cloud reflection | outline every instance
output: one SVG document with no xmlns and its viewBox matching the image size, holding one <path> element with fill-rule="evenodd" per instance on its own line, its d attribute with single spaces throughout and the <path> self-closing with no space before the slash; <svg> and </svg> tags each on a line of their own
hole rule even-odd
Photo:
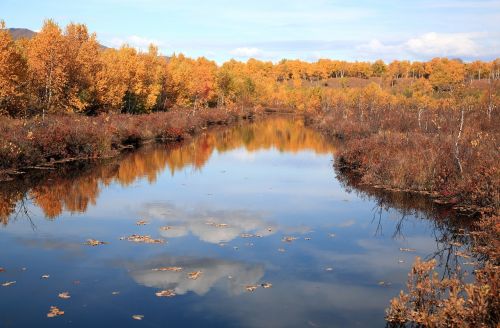
<svg viewBox="0 0 500 328">
<path fill-rule="evenodd" d="M 161 289 L 174 289 L 176 294 L 181 295 L 185 294 L 189 292 L 193 292 L 201 296 L 206 294 L 213 288 L 217 287 L 225 290 L 232 295 L 236 295 L 245 292 L 244 286 L 255 284 L 264 276 L 264 266 L 257 264 L 248 264 L 241 262 L 209 258 L 174 257 L 166 255 L 160 256 L 146 262 L 130 264 L 129 268 L 132 278 L 138 283 L 145 286 Z M 152 269 L 163 267 L 172 267 L 170 266 L 182 267 L 182 271 L 178 272 L 166 271 L 155 271 Z M 199 271 L 203 272 L 198 279 L 194 280 L 187 277 L 187 272 Z"/>
<path fill-rule="evenodd" d="M 160 233 L 163 237 L 170 238 L 182 237 L 191 234 L 208 243 L 217 243 L 228 242 L 238 237 L 243 233 L 248 233 L 264 237 L 276 233 L 280 228 L 272 223 L 265 220 L 262 213 L 239 210 L 218 210 L 198 209 L 190 211 L 178 208 L 170 203 L 165 202 L 163 203 L 149 203 L 145 205 L 141 214 L 150 219 L 161 220 L 169 227 L 165 229 L 160 229 Z"/>
</svg>

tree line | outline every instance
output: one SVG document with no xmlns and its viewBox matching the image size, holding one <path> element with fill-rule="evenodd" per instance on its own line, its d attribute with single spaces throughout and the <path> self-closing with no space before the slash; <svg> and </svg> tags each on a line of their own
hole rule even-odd
<svg viewBox="0 0 500 328">
<path fill-rule="evenodd" d="M 476 80 L 500 80 L 500 58 L 489 62 L 478 61 L 465 63 L 457 59 L 437 58 L 427 62 L 394 61 L 388 64 L 380 60 L 373 62 L 352 62 L 324 59 L 311 63 L 298 60 L 285 60 L 275 63 L 250 59 L 246 62 L 231 60 L 220 65 L 203 57 L 192 59 L 180 54 L 169 57 L 162 56 L 155 45 L 150 45 L 148 51 L 140 51 L 128 45 L 124 45 L 118 49 L 105 48 L 98 44 L 96 33 L 89 33 L 86 25 L 71 23 L 63 29 L 52 20 L 46 20 L 40 32 L 30 39 L 13 40 L 4 23 L 0 21 L 0 112 L 14 117 L 44 116 L 48 113 L 81 113 L 89 115 L 104 113 L 148 113 L 176 108 L 245 107 L 287 107 L 314 110 L 328 99 L 334 91 L 325 91 L 335 79 L 342 89 L 351 86 L 348 79 L 355 78 L 373 81 L 390 92 L 397 90 L 408 98 L 415 94 L 438 95 L 455 90 L 458 85 Z M 394 89 L 400 81 L 413 80 L 404 90 Z"/>
</svg>

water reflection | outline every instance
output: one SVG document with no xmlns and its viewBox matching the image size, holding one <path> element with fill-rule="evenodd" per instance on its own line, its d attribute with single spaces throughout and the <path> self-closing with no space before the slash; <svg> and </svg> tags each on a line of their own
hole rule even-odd
<svg viewBox="0 0 500 328">
<path fill-rule="evenodd" d="M 183 237 L 191 233 L 203 241 L 217 244 L 231 241 L 244 233 L 250 233 L 262 237 L 271 235 L 277 232 L 277 227 L 273 224 L 264 220 L 263 214 L 254 212 L 240 210 L 228 211 L 204 209 L 200 208 L 192 211 L 188 211 L 177 207 L 168 203 L 151 203 L 145 205 L 142 213 L 143 217 L 158 220 L 167 225 L 159 229 L 162 236 L 169 238 Z"/>
<path fill-rule="evenodd" d="M 204 166 L 215 151 L 221 153 L 241 148 L 247 153 L 273 148 L 283 152 L 313 151 L 318 154 L 334 153 L 335 148 L 319 134 L 304 126 L 303 121 L 299 119 L 275 117 L 270 119 L 237 125 L 229 128 L 211 130 L 185 143 L 174 145 L 154 145 L 131 152 L 104 163 L 81 163 L 69 165 L 55 171 L 32 173 L 12 182 L 3 183 L 0 189 L 0 220 L 5 226 L 16 211 L 16 205 L 24 199 L 32 200 L 44 213 L 47 218 L 54 219 L 65 210 L 74 213 L 84 213 L 90 205 L 95 205 L 101 189 L 115 182 L 123 186 L 130 186 L 139 179 L 146 178 L 149 183 L 154 183 L 161 172 L 167 169 L 173 174 L 190 166 L 198 170 Z"/>
<path fill-rule="evenodd" d="M 204 295 L 216 286 L 223 289 L 232 295 L 237 295 L 245 292 L 245 286 L 252 285 L 258 283 L 264 275 L 264 266 L 261 264 L 250 264 L 242 262 L 210 258 L 173 257 L 168 255 L 160 255 L 153 259 L 136 263 L 130 263 L 127 267 L 131 271 L 131 275 L 136 282 L 147 287 L 152 287 L 160 289 L 173 289 L 177 295 L 182 295 L 189 292 L 193 292 L 199 295 Z M 157 268 L 174 267 L 182 268 L 180 272 L 170 271 L 161 271 L 155 270 Z M 198 279 L 187 279 L 187 273 L 200 271 L 201 273 Z"/>
<path fill-rule="evenodd" d="M 403 287 L 415 256 L 440 259 L 443 276 L 451 274 L 467 260 L 457 256 L 457 252 L 468 246 L 467 226 L 445 207 L 438 207 L 427 198 L 403 193 L 390 193 L 358 184 L 355 178 L 338 171 L 334 178 L 331 161 L 335 148 L 318 134 L 304 127 L 302 121 L 289 118 L 274 118 L 227 128 L 216 129 L 178 145 L 150 145 L 116 158 L 96 162 L 74 163 L 52 171 L 33 172 L 0 186 L 0 217 L 5 226 L 0 230 L 2 280 L 18 281 L 15 286 L 0 289 L 0 299 L 5 300 L 0 307 L 0 326 L 47 326 L 65 321 L 39 322 L 49 305 L 57 305 L 67 312 L 64 318 L 74 326 L 117 325 L 126 327 L 138 323 L 129 318 L 133 314 L 145 314 L 143 323 L 151 325 L 237 327 L 311 327 L 384 326 L 384 307 Z M 119 238 L 134 234 L 166 239 L 164 244 L 138 244 Z M 157 298 L 154 293 L 160 289 L 173 289 L 178 296 L 172 298 Z M 271 282 L 272 288 L 247 292 L 244 286 L 257 284 Z M 89 237 L 108 243 L 94 247 L 83 245 Z M 73 295 L 70 301 L 60 301 L 56 295 L 67 290 Z M 37 227 L 34 232 L 23 218 L 31 216 Z M 182 272 L 153 270 L 166 267 L 182 267 Z M 189 279 L 187 272 L 203 272 L 197 279 Z M 40 281 L 41 274 L 50 274 L 51 279 Z M 138 219 L 145 219 L 149 224 L 137 226 Z M 27 299 L 31 300 L 29 309 L 22 308 Z M 415 249 L 405 253 L 400 249 Z"/>
</svg>

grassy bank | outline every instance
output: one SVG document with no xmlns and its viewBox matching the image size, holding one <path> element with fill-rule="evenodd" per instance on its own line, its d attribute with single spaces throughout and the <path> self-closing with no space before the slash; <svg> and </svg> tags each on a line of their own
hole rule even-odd
<svg viewBox="0 0 500 328">
<path fill-rule="evenodd" d="M 229 111 L 222 109 L 206 109 L 197 111 L 181 110 L 140 115 L 115 114 L 90 117 L 79 115 L 49 115 L 43 120 L 39 118 L 27 119 L 16 119 L 4 117 L 0 120 L 0 169 L 5 179 L 6 173 L 30 167 L 51 165 L 58 162 L 81 159 L 107 157 L 116 155 L 121 149 L 136 145 L 153 140 L 171 141 L 180 140 L 193 135 L 211 125 L 216 124 L 227 124 L 241 118 L 251 116 L 254 112 L 250 110 Z"/>
</svg>

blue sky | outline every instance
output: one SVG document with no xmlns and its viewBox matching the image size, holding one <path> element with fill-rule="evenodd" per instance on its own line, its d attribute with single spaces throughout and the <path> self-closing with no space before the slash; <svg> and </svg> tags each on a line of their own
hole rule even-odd
<svg viewBox="0 0 500 328">
<path fill-rule="evenodd" d="M 72 21 L 84 23 L 93 31 L 97 32 L 100 42 L 108 46 L 117 47 L 124 42 L 145 50 L 150 42 L 157 44 L 163 54 L 182 53 L 193 57 L 202 56 L 221 62 L 233 58 L 245 60 L 249 57 L 276 61 L 286 57 L 312 61 L 322 58 L 353 60 L 397 59 L 424 60 L 438 56 L 457 57 L 467 60 L 481 59 L 486 60 L 500 57 L 500 1 L 486 0 L 473 1 L 469 0 L 418 1 L 388 0 L 383 1 L 275 0 L 232 1 L 226 0 L 87 0 L 83 1 L 35 0 L 0 0 L 0 18 L 5 20 L 8 27 L 24 27 L 39 31 L 44 19 L 53 18 L 62 26 Z"/>
</svg>

